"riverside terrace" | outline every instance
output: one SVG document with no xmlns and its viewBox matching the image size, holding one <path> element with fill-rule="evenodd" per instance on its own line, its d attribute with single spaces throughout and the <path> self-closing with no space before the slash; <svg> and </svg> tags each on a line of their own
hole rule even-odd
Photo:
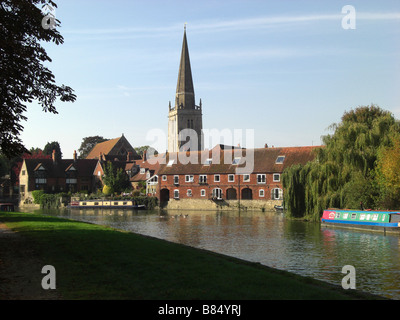
<svg viewBox="0 0 400 320">
<path fill-rule="evenodd" d="M 168 208 L 173 208 L 178 202 L 182 204 L 189 201 L 197 200 L 196 203 L 200 203 L 213 202 L 257 200 L 273 208 L 273 205 L 281 204 L 283 197 L 281 175 L 285 168 L 298 164 L 304 164 L 316 158 L 314 150 L 320 147 L 311 146 L 299 147 L 240 149 L 218 145 L 210 150 L 190 152 L 168 153 L 159 156 L 158 160 L 163 160 L 157 173 L 153 178 L 158 182 L 158 194 L 161 205 L 168 203 Z"/>
</svg>

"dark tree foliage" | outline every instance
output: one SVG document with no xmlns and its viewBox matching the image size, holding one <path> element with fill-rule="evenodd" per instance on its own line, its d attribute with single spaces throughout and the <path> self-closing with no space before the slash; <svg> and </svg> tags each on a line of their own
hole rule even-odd
<svg viewBox="0 0 400 320">
<path fill-rule="evenodd" d="M 12 157 L 27 151 L 19 136 L 23 129 L 21 122 L 28 120 L 24 114 L 27 109 L 27 104 L 36 101 L 40 104 L 45 112 L 57 113 L 55 105 L 56 100 L 65 101 L 75 101 L 76 97 L 70 87 L 64 85 L 58 86 L 55 82 L 55 77 L 45 64 L 52 61 L 40 43 L 47 42 L 52 42 L 58 45 L 63 43 L 63 38 L 56 28 L 42 28 L 42 22 L 44 15 L 41 10 L 42 6 L 48 4 L 55 8 L 56 4 L 52 1 L 38 0 L 1 0 L 0 5 L 0 103 L 0 149 L 5 156 Z M 55 27 L 59 26 L 60 21 L 54 20 Z"/>
<path fill-rule="evenodd" d="M 62 154 L 61 149 L 59 142 L 55 141 L 51 142 L 48 142 L 45 146 L 43 150 L 43 154 L 46 155 L 52 156 L 53 150 L 55 151 L 56 159 L 59 160 L 62 158 Z"/>
</svg>

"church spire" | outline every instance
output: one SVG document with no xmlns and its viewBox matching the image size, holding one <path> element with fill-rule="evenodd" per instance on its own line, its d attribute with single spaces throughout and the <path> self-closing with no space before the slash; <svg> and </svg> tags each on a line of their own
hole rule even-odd
<svg viewBox="0 0 400 320">
<path fill-rule="evenodd" d="M 191 70 L 187 40 L 186 33 L 186 23 L 184 27 L 184 32 L 180 63 L 179 69 L 177 86 L 176 93 L 176 99 L 175 106 L 178 108 L 191 109 L 195 109 L 195 104 L 194 89 Z"/>
</svg>

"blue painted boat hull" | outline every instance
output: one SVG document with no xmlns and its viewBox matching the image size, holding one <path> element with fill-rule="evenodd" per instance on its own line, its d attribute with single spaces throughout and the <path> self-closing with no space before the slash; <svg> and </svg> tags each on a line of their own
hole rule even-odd
<svg viewBox="0 0 400 320">
<path fill-rule="evenodd" d="M 374 231 L 400 234 L 400 216 L 399 212 L 393 211 L 364 211 L 350 210 L 328 209 L 325 210 L 321 219 L 321 225 L 328 227 L 336 227 L 354 229 Z M 357 215 L 361 214 L 363 217 L 361 222 Z M 379 218 L 370 219 L 371 216 L 381 217 Z M 354 218 L 348 218 L 354 214 Z M 346 217 L 342 218 L 345 213 Z M 366 220 L 365 216 L 369 216 Z"/>
</svg>

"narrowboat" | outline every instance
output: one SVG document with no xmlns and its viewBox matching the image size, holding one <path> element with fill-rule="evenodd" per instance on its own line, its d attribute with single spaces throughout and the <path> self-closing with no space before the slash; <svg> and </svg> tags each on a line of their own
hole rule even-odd
<svg viewBox="0 0 400 320">
<path fill-rule="evenodd" d="M 133 209 L 142 210 L 146 209 L 145 205 L 139 205 L 134 202 L 135 201 L 127 200 L 84 200 L 80 201 L 71 201 L 71 202 L 68 207 L 71 208 L 83 209 L 87 208 L 94 209 L 92 208 L 113 209 L 113 208 L 120 209 Z"/>
<path fill-rule="evenodd" d="M 374 231 L 380 231 L 392 233 L 400 233 L 400 211 L 386 211 L 356 210 L 328 209 L 323 212 L 321 219 L 321 225 L 326 226 L 344 227 L 345 228 L 358 229 Z"/>
</svg>

